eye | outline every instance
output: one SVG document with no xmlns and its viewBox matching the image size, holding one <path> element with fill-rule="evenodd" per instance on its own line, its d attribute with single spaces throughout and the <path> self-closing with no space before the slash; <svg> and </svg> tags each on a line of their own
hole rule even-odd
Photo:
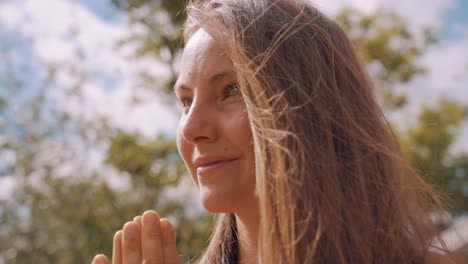
<svg viewBox="0 0 468 264">
<path fill-rule="evenodd" d="M 189 107 L 191 105 L 192 101 L 192 99 L 185 97 L 183 98 L 181 98 L 180 101 L 183 108 Z"/>
<path fill-rule="evenodd" d="M 239 85 L 236 83 L 232 84 L 231 84 L 225 87 L 224 92 L 224 98 L 234 97 L 239 96 L 241 96 L 241 93 Z"/>
</svg>

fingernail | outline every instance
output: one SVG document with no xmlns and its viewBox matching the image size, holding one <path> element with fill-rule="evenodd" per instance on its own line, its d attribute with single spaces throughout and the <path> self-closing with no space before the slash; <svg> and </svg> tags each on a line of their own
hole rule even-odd
<svg viewBox="0 0 468 264">
<path fill-rule="evenodd" d="M 106 264 L 108 263 L 104 260 L 105 256 L 101 254 L 98 255 L 97 254 L 93 260 L 93 263 L 98 264 Z"/>
<path fill-rule="evenodd" d="M 151 225 L 155 224 L 158 220 L 158 218 L 156 214 L 152 212 L 151 212 L 144 214 L 144 223 L 147 224 Z"/>
</svg>

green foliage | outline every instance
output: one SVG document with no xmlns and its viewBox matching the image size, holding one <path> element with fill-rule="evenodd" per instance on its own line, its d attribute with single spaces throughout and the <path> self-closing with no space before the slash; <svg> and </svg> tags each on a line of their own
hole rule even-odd
<svg viewBox="0 0 468 264">
<path fill-rule="evenodd" d="M 401 107 L 406 104 L 407 100 L 405 94 L 397 93 L 393 87 L 398 83 L 407 83 L 415 76 L 425 72 L 425 69 L 416 64 L 417 59 L 422 55 L 429 45 L 435 42 L 434 34 L 430 28 L 423 29 L 422 33 L 423 37 L 423 41 L 418 41 L 416 36 L 409 32 L 406 21 L 394 13 L 379 10 L 375 13 L 371 14 L 365 14 L 354 9 L 350 8 L 346 8 L 336 17 L 337 21 L 343 28 L 353 42 L 358 53 L 366 64 L 373 64 L 379 66 L 378 72 L 375 73 L 374 80 L 376 84 L 377 91 L 386 107 L 392 109 Z"/>
<path fill-rule="evenodd" d="M 8 263 L 89 263 L 95 253 L 104 253 L 110 257 L 113 235 L 127 221 L 149 209 L 156 209 L 162 217 L 170 218 L 176 226 L 178 248 L 183 260 L 199 255 L 206 243 L 211 230 L 211 216 L 206 214 L 187 214 L 190 204 L 186 201 L 169 198 L 166 194 L 187 176 L 173 139 L 160 136 L 153 139 L 146 139 L 140 135 L 123 133 L 111 127 L 103 120 L 89 123 L 82 120 L 71 120 L 67 113 L 50 115 L 55 118 L 51 124 L 39 115 L 48 104 L 43 94 L 39 94 L 22 106 L 22 115 L 27 117 L 21 125 L 22 136 L 14 138 L 0 136 L 0 155 L 12 151 L 16 154 L 15 162 L 5 167 L 0 165 L 0 175 L 15 175 L 19 183 L 13 197 L 0 201 L 0 263 L 3 259 Z M 353 40 L 360 55 L 368 65 L 376 62 L 383 66 L 375 78 L 380 95 L 390 107 L 400 107 L 406 103 L 406 95 L 397 93 L 391 88 L 395 83 L 406 82 L 424 70 L 415 62 L 433 40 L 430 30 L 425 31 L 426 40 L 420 45 L 409 32 L 405 22 L 393 15 L 381 12 L 371 15 L 364 15 L 354 10 L 346 9 L 337 18 Z M 458 124 L 467 116 L 463 107 L 444 101 L 437 109 L 423 109 L 419 124 L 401 136 L 404 153 L 417 168 L 432 182 L 448 193 L 453 200 L 453 212 L 467 212 L 468 166 L 468 155 L 451 156 L 448 151 L 456 137 Z M 142 87 L 149 87 L 165 94 L 171 90 L 177 76 L 173 65 L 182 45 L 180 29 L 184 18 L 183 9 L 185 0 L 112 0 L 113 4 L 128 15 L 130 23 L 144 29 L 121 41 L 117 45 L 137 44 L 136 57 L 152 57 L 167 64 L 172 71 L 166 80 L 160 80 L 144 70 L 140 75 Z M 105 181 L 108 176 L 101 171 L 94 171 L 90 177 L 85 164 L 81 164 L 64 176 L 59 173 L 63 164 L 72 161 L 79 163 L 84 152 L 74 156 L 70 150 L 76 142 L 81 142 L 81 147 L 86 150 L 101 144 L 107 146 L 105 164 L 118 172 L 118 176 Z M 46 65 L 47 77 L 41 87 L 44 92 L 55 77 L 55 70 L 62 65 Z M 9 110 L 11 100 L 7 97 L 0 97 L 0 114 Z M 80 96 L 81 82 L 72 87 L 70 96 Z M 6 128 L 17 126 L 17 120 L 6 120 Z M 0 117 L 0 132 L 4 131 L 3 121 Z M 112 187 L 111 181 L 124 188 Z M 0 87 L 15 87 L 10 85 L 0 83 Z M 80 69 L 73 69 L 74 73 L 81 73 Z"/>
<path fill-rule="evenodd" d="M 378 78 L 384 81 L 392 83 L 397 82 L 408 82 L 415 74 L 424 73 L 424 69 L 417 65 L 415 60 L 424 53 L 426 47 L 435 41 L 432 33 L 430 29 L 423 30 L 424 40 L 423 44 L 418 44 L 416 37 L 411 34 L 408 30 L 406 22 L 400 17 L 394 13 L 390 13 L 380 10 L 373 14 L 367 15 L 352 9 L 345 9 L 337 16 L 337 20 L 347 33 L 352 40 L 358 52 L 366 63 L 377 61 L 383 66 L 382 71 L 378 73 Z"/>
<path fill-rule="evenodd" d="M 176 185 L 184 172 L 183 165 L 173 141 L 162 137 L 146 143 L 135 142 L 138 136 L 119 133 L 113 138 L 107 161 L 120 171 L 128 173 L 129 179 L 127 188 L 121 190 L 111 188 L 108 183 L 97 176 L 89 178 L 71 178 L 78 175 L 70 175 L 70 178 L 57 178 L 47 177 L 41 180 L 38 185 L 25 182 L 10 201 L 1 203 L 0 221 L 2 228 L 0 232 L 0 251 L 9 263 L 89 263 L 95 254 L 102 253 L 111 256 L 113 234 L 122 227 L 125 222 L 130 221 L 137 215 L 141 215 L 145 210 L 156 209 L 162 217 L 173 219 L 176 227 L 178 248 L 182 263 L 198 255 L 204 247 L 208 239 L 211 223 L 211 216 L 202 214 L 191 216 L 186 215 L 187 204 L 179 201 L 168 200 L 163 194 L 163 189 Z M 118 180 L 126 180 L 123 175 Z"/>
<path fill-rule="evenodd" d="M 173 67 L 173 63 L 178 53 L 182 47 L 182 34 L 181 30 L 183 22 L 185 18 L 183 11 L 186 3 L 184 0 L 161 0 L 157 1 L 147 0 L 112 0 L 112 3 L 126 12 L 129 17 L 130 23 L 138 26 L 144 28 L 143 33 L 135 34 L 128 38 L 121 41 L 118 45 L 125 45 L 131 43 L 136 44 L 138 48 L 134 56 L 137 57 L 148 56 L 157 58 L 157 59 L 168 64 L 172 72 L 171 76 L 168 76 L 168 81 L 160 86 L 158 91 L 171 92 L 177 78 L 177 74 Z M 140 75 L 142 86 L 152 87 L 161 80 L 159 80 L 147 72 L 142 72 Z"/>
<path fill-rule="evenodd" d="M 468 211 L 468 155 L 465 153 L 454 155 L 450 153 L 450 148 L 453 144 L 458 134 L 458 129 L 462 121 L 465 120 L 468 113 L 468 109 L 458 104 L 443 99 L 436 108 L 423 108 L 417 125 L 409 129 L 401 141 L 402 150 L 413 166 L 415 166 L 428 181 L 436 186 L 444 193 L 448 196 L 452 205 L 451 211 L 455 214 L 459 214 Z"/>
<path fill-rule="evenodd" d="M 112 165 L 119 170 L 130 174 L 135 185 L 149 186 L 160 189 L 175 184 L 179 181 L 181 174 L 186 170 L 177 151 L 176 142 L 161 136 L 147 143 L 138 143 L 137 140 L 143 137 L 136 135 L 132 135 L 124 133 L 120 133 L 112 139 L 112 144 L 108 152 L 108 156 L 106 162 Z"/>
<path fill-rule="evenodd" d="M 15 199 L 21 206 L 19 211 L 16 204 L 3 204 L 1 217 L 3 229 L 2 238 L 9 237 L 1 240 L 0 248 L 7 251 L 11 258 L 7 258 L 7 263 L 89 263 L 92 255 L 99 249 L 110 253 L 112 244 L 112 233 L 129 219 L 124 217 L 128 215 L 136 204 L 128 204 L 123 200 L 119 200 L 118 194 L 114 192 L 103 182 L 94 181 L 86 181 L 74 183 L 66 179 L 56 179 L 48 178 L 41 181 L 41 187 L 26 183 L 15 195 Z"/>
</svg>

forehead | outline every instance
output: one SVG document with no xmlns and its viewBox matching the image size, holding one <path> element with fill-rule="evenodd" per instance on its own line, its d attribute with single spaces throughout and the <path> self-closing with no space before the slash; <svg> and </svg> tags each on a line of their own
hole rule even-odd
<svg viewBox="0 0 468 264">
<path fill-rule="evenodd" d="M 233 71 L 233 64 L 231 60 L 227 55 L 222 47 L 203 29 L 199 29 L 188 41 L 183 52 L 182 57 L 179 77 L 177 81 L 176 87 L 181 84 L 186 85 L 190 85 L 194 83 L 206 81 L 218 73 L 223 72 Z"/>
</svg>

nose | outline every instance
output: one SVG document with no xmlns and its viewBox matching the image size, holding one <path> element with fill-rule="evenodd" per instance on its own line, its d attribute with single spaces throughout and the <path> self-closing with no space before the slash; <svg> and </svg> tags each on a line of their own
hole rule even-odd
<svg viewBox="0 0 468 264">
<path fill-rule="evenodd" d="M 192 144 L 204 142 L 206 143 L 211 142 L 215 140 L 217 135 L 216 128 L 216 124 L 215 109 L 211 109 L 208 103 L 197 104 L 193 103 L 190 110 L 185 117 L 182 118 L 179 125 L 180 132 L 184 140 Z"/>
</svg>

